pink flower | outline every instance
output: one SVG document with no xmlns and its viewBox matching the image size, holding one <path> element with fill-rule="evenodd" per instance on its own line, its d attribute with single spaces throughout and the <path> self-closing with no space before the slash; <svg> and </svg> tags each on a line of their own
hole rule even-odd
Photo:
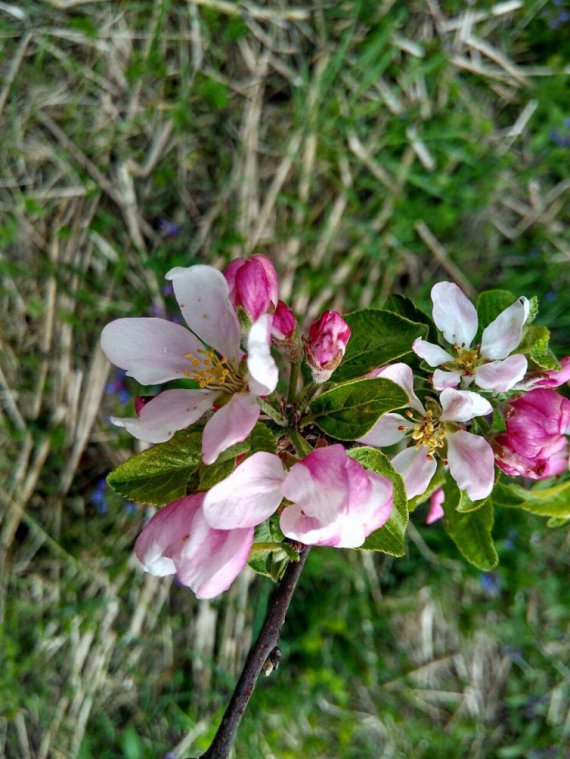
<svg viewBox="0 0 570 759">
<path fill-rule="evenodd" d="M 290 339 L 295 333 L 297 326 L 297 321 L 292 310 L 282 301 L 279 301 L 273 317 L 272 328 L 272 333 L 273 337 L 280 341 L 284 341 Z"/>
<path fill-rule="evenodd" d="M 211 464 L 228 447 L 247 438 L 259 418 L 260 412 L 256 397 L 270 394 L 277 385 L 278 369 L 271 355 L 271 315 L 261 315 L 252 326 L 247 335 L 247 356 L 245 360 L 240 345 L 241 339 L 239 321 L 229 298 L 227 281 L 222 274 L 212 267 L 200 265 L 187 268 L 175 268 L 167 274 L 184 317 L 191 331 L 180 325 L 158 318 L 126 318 L 113 321 L 104 328 L 101 338 L 102 348 L 111 362 L 145 385 L 157 384 L 180 378 L 190 378 L 198 382 L 200 389 L 168 389 L 137 409 L 138 418 L 113 418 L 114 423 L 125 428 L 137 438 L 153 443 L 167 441 L 177 431 L 194 423 L 216 404 L 219 408 L 205 424 L 202 449 L 204 463 Z"/>
<path fill-rule="evenodd" d="M 325 311 L 316 321 L 311 324 L 309 331 L 309 338 L 304 340 L 307 354 L 307 361 L 311 368 L 314 381 L 320 383 L 326 382 L 340 363 L 345 353 L 351 332 L 349 326 L 337 311 Z"/>
<path fill-rule="evenodd" d="M 565 434 L 570 434 L 570 401 L 551 389 L 535 389 L 510 401 L 505 413 L 506 431 L 498 435 L 495 441 L 495 448 L 497 464 L 509 476 L 523 476 L 533 479 L 541 479 L 562 473 L 568 468 L 568 442 Z"/>
<path fill-rule="evenodd" d="M 520 383 L 515 389 L 528 390 L 543 388 L 554 388 L 566 383 L 570 382 L 570 355 L 560 360 L 561 370 L 551 370 L 533 373 L 528 375 L 524 382 Z"/>
<path fill-rule="evenodd" d="M 433 314 L 434 321 L 452 347 L 451 353 L 437 345 L 418 338 L 413 345 L 414 352 L 433 367 L 445 367 L 434 372 L 433 381 L 434 388 L 439 390 L 460 385 L 467 387 L 473 382 L 483 389 L 505 393 L 523 379 L 527 370 L 527 358 L 521 354 L 510 355 L 520 345 L 524 327 L 529 315 L 529 301 L 523 296 L 506 309 L 482 331 L 481 345 L 471 346 L 478 329 L 478 319 L 475 307 L 455 284 L 443 281 L 432 288 Z"/>
<path fill-rule="evenodd" d="M 283 510 L 280 521 L 281 530 L 289 538 L 311 545 L 324 545 L 342 548 L 353 548 L 361 546 L 368 535 L 382 526 L 389 518 L 392 508 L 393 487 L 390 480 L 372 471 L 368 471 L 359 463 L 347 455 L 342 445 L 337 444 L 315 450 L 291 468 L 283 484 L 283 494 L 292 504 Z"/>
<path fill-rule="evenodd" d="M 444 511 L 442 505 L 445 499 L 443 488 L 439 487 L 434 491 L 430 497 L 430 508 L 426 518 L 426 524 L 431 524 L 439 520 L 444 517 Z"/>
<path fill-rule="evenodd" d="M 450 473 L 460 487 L 474 501 L 486 498 L 492 490 L 494 479 L 494 458 L 492 448 L 483 437 L 476 435 L 465 430 L 463 425 L 478 416 L 484 416 L 492 412 L 491 403 L 476 393 L 446 388 L 440 395 L 439 403 L 432 401 L 426 410 L 415 394 L 413 388 L 413 374 L 411 368 L 401 362 L 375 370 L 372 374 L 392 380 L 405 389 L 408 395 L 410 409 L 405 416 L 393 413 L 383 415 L 369 433 L 359 441 L 366 444 L 381 447 L 393 445 L 407 438 L 410 446 L 393 457 L 392 464 L 403 477 L 408 498 L 412 498 L 425 492 L 437 468 L 436 455 L 442 457 L 447 447 L 447 454 L 443 461 L 448 464 Z"/>
<path fill-rule="evenodd" d="M 315 450 L 286 472 L 279 458 L 273 454 L 258 452 L 237 467 L 232 474 L 209 491 L 204 502 L 204 516 L 212 527 L 227 529 L 251 527 L 264 521 L 275 512 L 284 497 L 292 502 L 281 514 L 281 529 L 287 537 L 308 544 L 341 547 L 356 547 L 361 545 L 369 534 L 384 524 L 392 510 L 392 484 L 389 479 L 368 470 L 347 455 L 342 445 L 338 444 Z"/>
<path fill-rule="evenodd" d="M 268 311 L 272 311 L 277 307 L 279 286 L 275 269 L 270 259 L 261 254 L 257 254 L 248 259 L 238 258 L 233 260 L 223 272 L 229 286 L 229 298 L 236 309 L 241 308 L 253 322 Z"/>
<path fill-rule="evenodd" d="M 253 542 L 254 528 L 227 530 L 214 529 L 205 520 L 203 508 L 205 493 L 198 493 L 173 502 L 159 510 L 142 531 L 135 544 L 135 553 L 145 571 L 156 576 L 176 575 L 182 584 L 190 587 L 199 599 L 213 598 L 228 589 L 247 562 Z"/>
</svg>

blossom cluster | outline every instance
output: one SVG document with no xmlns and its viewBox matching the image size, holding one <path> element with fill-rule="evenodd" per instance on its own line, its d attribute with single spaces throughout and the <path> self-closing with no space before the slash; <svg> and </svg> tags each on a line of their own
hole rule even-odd
<svg viewBox="0 0 570 759">
<path fill-rule="evenodd" d="M 135 416 L 111 420 L 138 439 L 154 445 L 159 470 L 185 429 L 199 432 L 198 475 L 179 483 L 177 498 L 161 505 L 135 542 L 135 552 L 144 570 L 156 575 L 174 575 L 200 598 L 213 598 L 227 589 L 247 563 L 262 552 L 289 555 L 302 545 L 390 550 L 386 522 L 404 524 L 416 504 L 432 499 L 427 522 L 443 517 L 451 484 L 473 511 L 489 501 L 500 476 L 540 479 L 563 476 L 569 466 L 570 400 L 557 390 L 570 380 L 570 356 L 558 362 L 545 344 L 544 328 L 531 326 L 537 308 L 532 301 L 493 290 L 478 309 L 453 282 L 440 282 L 432 288 L 433 312 L 418 319 L 419 310 L 367 309 L 344 317 L 336 311 L 326 311 L 303 332 L 293 310 L 279 298 L 278 276 L 270 259 L 260 254 L 232 261 L 223 273 L 206 264 L 172 269 L 167 276 L 187 326 L 157 317 L 116 319 L 104 328 L 100 343 L 110 361 L 144 386 L 169 385 L 154 397 L 140 395 L 135 400 Z"/>
</svg>

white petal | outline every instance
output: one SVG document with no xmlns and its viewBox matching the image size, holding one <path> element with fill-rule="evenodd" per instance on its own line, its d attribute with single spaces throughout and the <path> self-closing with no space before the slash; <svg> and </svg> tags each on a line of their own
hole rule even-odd
<svg viewBox="0 0 570 759">
<path fill-rule="evenodd" d="M 338 514 L 334 521 L 327 523 L 320 522 L 317 518 L 306 515 L 298 505 L 294 504 L 284 508 L 280 518 L 280 528 L 286 537 L 308 545 L 330 546 L 340 548 L 355 548 L 360 546 L 364 543 L 366 536 L 364 525 L 359 521 L 346 514 Z"/>
<path fill-rule="evenodd" d="M 466 491 L 470 499 L 474 501 L 486 498 L 492 490 L 494 481 L 494 456 L 492 448 L 483 437 L 462 430 L 457 432 L 447 434 L 449 471 L 460 489 Z"/>
<path fill-rule="evenodd" d="M 134 378 L 143 385 L 150 385 L 188 376 L 191 365 L 189 359 L 184 355 L 196 352 L 202 345 L 190 331 L 182 326 L 163 319 L 150 317 L 146 318 L 124 318 L 113 321 L 104 327 L 101 336 L 101 347 L 111 362 L 115 365 L 127 371 L 127 375 Z"/>
<path fill-rule="evenodd" d="M 252 394 L 235 394 L 227 404 L 218 409 L 208 421 L 204 429 L 202 443 L 203 462 L 207 464 L 213 464 L 221 453 L 234 444 L 246 439 L 255 425 L 260 415 L 260 410 L 256 399 Z"/>
<path fill-rule="evenodd" d="M 414 342 L 412 348 L 414 352 L 431 366 L 434 367 L 450 362 L 454 361 L 453 356 L 438 345 L 426 341 L 421 338 L 417 338 Z"/>
<path fill-rule="evenodd" d="M 447 388 L 440 394 L 440 401 L 442 408 L 441 420 L 461 423 L 469 421 L 478 416 L 485 416 L 493 411 L 492 407 L 489 401 L 477 393 L 469 391 L 459 391 L 451 388 Z"/>
<path fill-rule="evenodd" d="M 124 418 L 111 417 L 111 421 L 118 426 L 122 426 L 137 439 L 152 443 L 159 443 L 169 440 L 176 431 L 186 428 L 202 417 L 211 407 L 217 393 L 204 390 L 173 389 L 164 391 L 143 406 L 138 417 Z"/>
<path fill-rule="evenodd" d="M 485 328 L 482 334 L 481 349 L 481 354 L 485 357 L 492 360 L 505 358 L 520 345 L 524 325 L 529 315 L 529 302 L 527 298 L 521 297 L 517 301 L 507 308 L 492 322 Z"/>
<path fill-rule="evenodd" d="M 265 314 L 254 323 L 249 331 L 247 343 L 247 363 L 249 375 L 249 388 L 257 395 L 267 395 L 273 392 L 277 386 L 278 376 L 278 368 L 271 354 L 271 318 L 270 314 Z"/>
<path fill-rule="evenodd" d="M 177 267 L 167 273 L 166 278 L 172 281 L 175 296 L 186 321 L 192 330 L 205 343 L 213 348 L 226 358 L 237 362 L 239 356 L 241 335 L 239 323 L 234 309 L 229 299 L 227 282 L 222 273 L 210 266 L 198 265 L 187 268 Z"/>
<path fill-rule="evenodd" d="M 460 384 L 463 374 L 461 371 L 447 371 L 436 369 L 433 375 L 433 388 L 439 391 L 449 388 L 455 388 Z"/>
<path fill-rule="evenodd" d="M 504 393 L 509 391 L 519 382 L 523 379 L 526 373 L 528 365 L 526 357 L 521 354 L 514 354 L 503 360 L 494 361 L 480 366 L 475 370 L 475 381 L 478 386 L 484 389 L 493 390 Z"/>
<path fill-rule="evenodd" d="M 476 334 L 478 326 L 477 312 L 474 306 L 456 284 L 448 282 L 442 282 L 437 284 L 432 288 L 431 295 L 433 303 L 433 318 L 435 323 L 449 343 L 469 347 Z"/>
<path fill-rule="evenodd" d="M 382 377 L 390 380 L 401 386 L 406 392 L 410 401 L 410 406 L 424 414 L 424 409 L 419 399 L 414 391 L 414 377 L 411 368 L 405 364 L 400 362 L 394 364 L 385 366 L 371 372 L 368 376 L 375 377 Z"/>
<path fill-rule="evenodd" d="M 409 420 L 398 414 L 392 413 L 387 413 L 382 416 L 373 427 L 359 442 L 369 445 L 379 447 L 384 447 L 392 445 L 399 442 L 404 439 L 407 431 L 411 430 L 414 425 Z M 403 431 L 399 427 L 404 427 Z"/>
<path fill-rule="evenodd" d="M 425 492 L 437 468 L 437 464 L 433 456 L 428 456 L 427 450 L 423 445 L 419 448 L 411 447 L 406 449 L 395 456 L 392 460 L 392 464 L 397 471 L 402 475 L 404 482 L 408 500 Z"/>
<path fill-rule="evenodd" d="M 243 462 L 225 479 L 209 490 L 204 499 L 204 513 L 209 525 L 218 529 L 226 529 L 252 527 L 261 523 L 275 512 L 283 497 L 282 486 L 286 473 L 278 456 L 265 452 L 257 452 Z"/>
</svg>

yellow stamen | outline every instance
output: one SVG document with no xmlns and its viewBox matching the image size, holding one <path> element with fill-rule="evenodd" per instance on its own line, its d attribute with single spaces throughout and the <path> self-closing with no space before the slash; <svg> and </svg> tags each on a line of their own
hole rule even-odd
<svg viewBox="0 0 570 759">
<path fill-rule="evenodd" d="M 442 448 L 445 444 L 445 431 L 439 419 L 434 418 L 432 410 L 428 410 L 425 416 L 421 422 L 413 427 L 411 435 L 416 444 L 416 448 L 423 446 L 428 449 L 428 456 L 432 456 L 438 448 Z"/>
<path fill-rule="evenodd" d="M 201 388 L 219 389 L 234 392 L 238 392 L 243 389 L 244 383 L 236 368 L 230 364 L 228 360 L 219 356 L 213 351 L 200 348 L 194 353 L 185 354 L 184 357 L 190 360 L 193 369 L 185 372 L 186 376 L 198 382 Z"/>
<path fill-rule="evenodd" d="M 456 364 L 458 368 L 468 374 L 472 374 L 481 358 L 481 355 L 477 349 L 469 349 L 461 347 L 462 348 L 457 348 L 457 354 Z"/>
</svg>

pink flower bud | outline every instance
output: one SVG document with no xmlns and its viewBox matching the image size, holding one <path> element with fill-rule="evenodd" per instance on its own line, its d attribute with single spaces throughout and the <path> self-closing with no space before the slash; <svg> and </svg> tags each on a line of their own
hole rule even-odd
<svg viewBox="0 0 570 759">
<path fill-rule="evenodd" d="M 297 321 L 292 311 L 283 301 L 279 301 L 273 317 L 272 328 L 272 335 L 278 340 L 286 340 L 292 337 L 297 326 Z"/>
<path fill-rule="evenodd" d="M 248 259 L 238 258 L 231 262 L 225 270 L 224 274 L 229 286 L 229 297 L 235 308 L 241 308 L 253 322 L 268 311 L 272 311 L 277 306 L 279 286 L 275 269 L 271 261 L 265 255 L 257 254 Z"/>
<path fill-rule="evenodd" d="M 538 373 L 530 376 L 525 386 L 530 389 L 545 388 L 552 388 L 557 387 L 570 381 L 570 355 L 560 360 L 561 370 L 551 370 Z"/>
<path fill-rule="evenodd" d="M 351 332 L 350 328 L 339 313 L 335 311 L 326 311 L 310 326 L 309 338 L 305 340 L 307 355 L 307 360 L 312 370 L 314 381 L 320 383 L 327 381 L 343 359 Z"/>
<path fill-rule="evenodd" d="M 430 525 L 444 517 L 443 503 L 445 499 L 443 488 L 439 487 L 434 491 L 430 497 L 430 507 L 426 519 L 426 524 Z"/>
<path fill-rule="evenodd" d="M 537 480 L 559 474 L 568 467 L 568 442 L 565 434 L 569 431 L 570 421 L 570 401 L 551 389 L 535 389 L 512 400 L 507 408 L 506 415 L 506 431 L 497 436 L 494 446 L 498 466 L 509 476 L 523 476 Z"/>
</svg>

